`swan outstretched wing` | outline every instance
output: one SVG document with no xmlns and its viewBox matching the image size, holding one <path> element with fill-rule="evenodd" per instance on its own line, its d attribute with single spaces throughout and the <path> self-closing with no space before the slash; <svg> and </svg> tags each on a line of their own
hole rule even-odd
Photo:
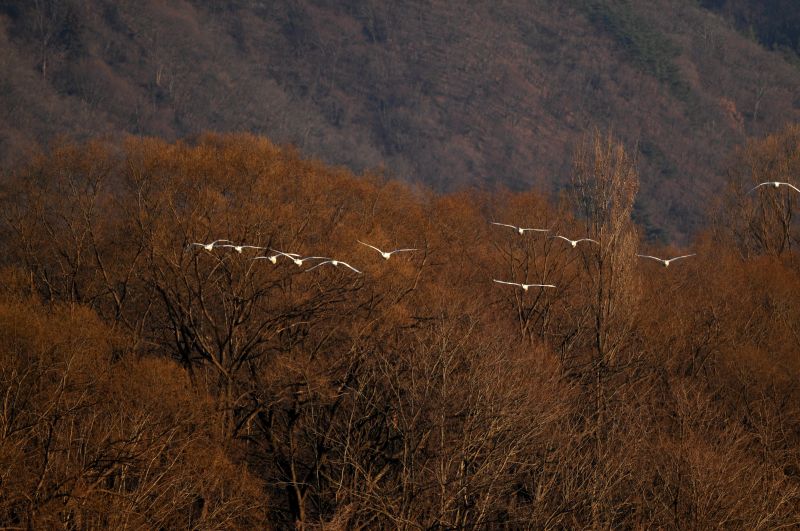
<svg viewBox="0 0 800 531">
<path fill-rule="evenodd" d="M 325 264 L 332 263 L 331 261 L 323 261 L 305 270 L 306 271 L 310 271 Z"/>
<path fill-rule="evenodd" d="M 274 249 L 270 248 L 269 250 L 278 254 L 286 257 L 291 259 L 295 259 L 300 256 L 299 254 L 295 253 L 288 253 L 284 252 Z"/>
<path fill-rule="evenodd" d="M 647 258 L 655 260 L 663 263 L 665 260 L 654 256 L 637 254 L 636 256 L 639 257 Z"/>
<path fill-rule="evenodd" d="M 319 267 L 326 264 L 330 264 L 335 266 L 335 267 L 339 265 L 343 265 L 349 268 L 359 274 L 363 273 L 350 265 L 344 262 L 331 260 L 326 260 L 315 265 L 305 270 L 306 271 L 310 271 Z"/>
<path fill-rule="evenodd" d="M 207 243 L 193 242 L 187 245 L 187 248 L 191 246 L 200 246 L 206 248 L 210 247 L 212 248 L 218 243 L 224 242 L 233 243 L 229 240 L 224 239 L 220 239 L 214 241 L 210 243 Z"/>
<path fill-rule="evenodd" d="M 503 281 L 501 280 L 493 279 L 494 282 L 504 284 L 517 286 L 522 287 L 524 287 L 524 285 L 519 283 Z"/>
<path fill-rule="evenodd" d="M 338 264 L 343 265 L 349 268 L 355 272 L 359 274 L 362 274 L 362 271 L 360 271 L 349 264 L 344 262 L 338 261 Z"/>
<path fill-rule="evenodd" d="M 219 245 L 219 247 L 233 248 L 238 250 L 239 249 L 244 249 L 248 248 L 255 249 L 265 249 L 262 247 L 250 245 L 241 245 L 229 244 L 225 244 L 223 245 Z"/>
<path fill-rule="evenodd" d="M 357 242 L 361 244 L 371 248 L 382 254 L 383 254 L 383 251 L 380 249 L 372 245 L 361 241 L 362 240 L 357 240 Z"/>
<path fill-rule="evenodd" d="M 495 225 L 508 227 L 512 228 L 516 230 L 518 230 L 521 228 L 514 225 L 496 222 L 490 222 L 490 224 L 494 224 Z"/>
<path fill-rule="evenodd" d="M 770 182 L 764 182 L 755 186 L 748 191 L 749 194 L 758 188 L 765 185 L 769 185 L 773 183 Z"/>
</svg>

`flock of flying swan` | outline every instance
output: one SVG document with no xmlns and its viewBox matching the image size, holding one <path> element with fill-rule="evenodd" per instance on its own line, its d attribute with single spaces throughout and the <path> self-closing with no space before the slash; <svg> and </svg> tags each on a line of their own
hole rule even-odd
<svg viewBox="0 0 800 531">
<path fill-rule="evenodd" d="M 505 281 L 501 280 L 493 279 L 494 282 L 502 284 L 517 286 L 527 292 L 529 288 L 533 287 L 548 288 L 554 288 L 557 286 L 550 284 L 529 284 Z M 649 255 L 636 254 L 637 257 L 651 259 L 659 262 L 667 267 L 674 261 L 697 255 L 694 253 L 665 259 Z M 599 245 L 599 241 L 589 238 L 581 238 L 574 240 L 561 235 L 550 236 L 551 239 L 559 238 L 567 242 L 575 249 L 580 242 L 591 242 Z M 519 234 L 523 234 L 523 230 L 534 230 L 542 232 L 546 229 L 522 229 L 514 225 L 494 222 L 490 222 L 491 224 L 504 226 L 514 228 Z"/>
<path fill-rule="evenodd" d="M 279 258 L 283 257 L 290 260 L 299 267 L 302 267 L 305 262 L 315 260 L 321 261 L 304 271 L 310 271 L 327 264 L 336 267 L 342 266 L 348 268 L 359 275 L 364 273 L 346 262 L 328 257 L 318 256 L 312 256 L 302 257 L 298 253 L 285 252 L 274 249 L 252 245 L 236 244 L 226 239 L 219 239 L 209 243 L 192 242 L 187 245 L 186 250 L 198 247 L 202 248 L 208 251 L 212 251 L 216 248 L 229 248 L 241 254 L 246 249 L 267 250 L 275 254 L 253 257 L 252 261 L 261 260 L 268 260 L 273 264 L 277 264 Z M 420 249 L 412 248 L 403 248 L 390 251 L 384 251 L 370 244 L 357 240 L 361 244 L 371 248 L 378 252 L 387 261 L 394 253 L 417 251 Z"/>
<path fill-rule="evenodd" d="M 650 255 L 636 254 L 637 257 L 649 259 L 656 261 L 662 264 L 666 269 L 672 262 L 697 255 L 694 253 L 665 259 Z M 533 287 L 548 288 L 555 288 L 556 286 L 549 284 L 527 284 L 493 279 L 494 282 L 502 284 L 517 286 L 527 292 L 529 288 Z M 750 193 L 763 186 L 771 186 L 778 189 L 781 186 L 785 186 L 800 193 L 800 189 L 787 182 L 769 181 L 758 184 L 747 192 Z M 523 235 L 526 231 L 549 232 L 549 229 L 527 228 L 511 224 L 495 222 L 490 222 L 491 224 L 511 228 L 515 230 L 519 235 Z M 572 248 L 576 248 L 579 242 L 591 242 L 599 245 L 599 242 L 590 238 L 582 238 L 573 240 L 562 235 L 555 235 L 549 237 L 561 239 L 569 243 Z"/>
<path fill-rule="evenodd" d="M 285 257 L 301 268 L 305 261 L 315 260 L 321 261 L 304 271 L 310 271 L 324 265 L 329 265 L 336 267 L 342 266 L 348 268 L 357 274 L 363 274 L 363 272 L 346 262 L 327 257 L 317 256 L 302 257 L 296 253 L 292 253 L 251 245 L 236 244 L 228 239 L 219 239 L 209 243 L 193 242 L 187 245 L 187 250 L 196 247 L 211 251 L 217 247 L 224 248 L 229 248 L 241 254 L 245 249 L 268 250 L 275 254 L 267 256 L 257 256 L 251 260 L 268 260 L 275 265 L 280 257 Z M 378 252 L 384 260 L 389 260 L 392 255 L 396 253 L 419 251 L 417 248 L 401 248 L 390 251 L 386 251 L 357 239 L 357 242 Z M 495 283 L 519 287 L 526 292 L 531 288 L 557 288 L 553 284 L 522 283 L 493 279 Z M 510 228 L 520 235 L 524 235 L 527 232 L 550 232 L 551 229 L 531 228 L 505 223 L 491 221 L 489 224 Z M 665 268 L 675 261 L 694 256 L 697 254 L 693 253 L 665 259 L 650 255 L 636 254 L 637 257 L 654 260 L 662 264 Z M 763 186 L 771 186 L 775 188 L 785 186 L 800 193 L 800 189 L 788 182 L 768 181 L 759 184 L 749 190 L 748 194 Z M 562 235 L 557 234 L 549 237 L 553 239 L 561 239 L 570 244 L 574 250 L 580 242 L 588 242 L 600 245 L 598 241 L 587 237 L 573 240 Z"/>
</svg>

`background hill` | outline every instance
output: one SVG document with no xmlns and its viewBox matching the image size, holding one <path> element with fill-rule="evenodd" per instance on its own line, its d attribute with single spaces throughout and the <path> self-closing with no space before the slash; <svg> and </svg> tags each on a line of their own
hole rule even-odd
<svg viewBox="0 0 800 531">
<path fill-rule="evenodd" d="M 791 61 L 797 62 L 797 55 L 800 51 L 800 11 L 796 2 L 789 0 L 704 0 L 700 3 L 705 7 L 722 14 L 727 18 L 741 31 L 745 32 L 751 37 L 756 39 L 765 46 L 785 53 Z"/>
<path fill-rule="evenodd" d="M 568 182 L 572 149 L 579 137 L 592 128 L 610 129 L 629 146 L 638 146 L 642 182 L 635 216 L 650 238 L 680 241 L 702 224 L 709 191 L 721 181 L 727 156 L 749 135 L 762 135 L 800 117 L 800 70 L 786 56 L 797 36 L 776 25 L 775 11 L 746 2 L 667 0 L 632 2 L 605 0 L 472 2 L 469 10 L 454 8 L 451 2 L 302 0 L 250 1 L 142 1 L 0 0 L 0 156 L 6 165 L 20 159 L 33 143 L 45 143 L 62 134 L 84 137 L 122 131 L 174 139 L 207 130 L 253 132 L 299 147 L 303 152 L 354 169 L 384 167 L 386 173 L 449 191 L 464 185 L 534 188 L 555 195 Z M 786 1 L 779 20 L 790 21 L 798 9 Z"/>
</svg>

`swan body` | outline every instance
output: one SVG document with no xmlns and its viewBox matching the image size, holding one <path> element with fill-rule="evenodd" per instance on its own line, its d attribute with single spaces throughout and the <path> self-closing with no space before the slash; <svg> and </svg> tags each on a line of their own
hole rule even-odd
<svg viewBox="0 0 800 531">
<path fill-rule="evenodd" d="M 638 257 L 652 259 L 661 263 L 667 268 L 671 262 L 696 255 L 696 252 L 691 254 L 674 257 L 669 259 L 664 259 L 653 256 L 637 254 Z"/>
<path fill-rule="evenodd" d="M 371 248 L 377 251 L 386 261 L 390 258 L 392 254 L 400 252 L 407 252 L 420 250 L 415 248 L 409 248 L 397 249 L 390 251 L 384 251 L 370 244 L 357 240 L 361 244 Z"/>
<path fill-rule="evenodd" d="M 599 244 L 599 242 L 593 239 L 589 238 L 581 238 L 576 240 L 572 240 L 566 237 L 559 235 L 555 235 L 557 236 L 553 236 L 553 238 L 558 238 L 562 239 L 571 244 L 572 248 L 576 248 L 578 243 L 579 243 L 583 241 L 593 242 L 594 243 Z"/>
<path fill-rule="evenodd" d="M 260 256 L 253 259 L 254 260 L 260 260 L 264 259 L 268 260 L 273 264 L 277 264 L 278 257 L 283 256 L 289 256 L 290 258 L 300 256 L 295 253 L 285 253 L 274 251 L 279 254 L 275 254 L 270 256 Z"/>
<path fill-rule="evenodd" d="M 214 241 L 210 243 L 204 243 L 194 242 L 187 245 L 187 249 L 193 246 L 198 246 L 203 248 L 208 251 L 212 251 L 216 244 L 223 242 L 230 242 L 230 240 L 223 239 L 219 239 Z"/>
<path fill-rule="evenodd" d="M 517 286 L 527 292 L 529 288 L 533 287 L 550 288 L 555 288 L 555 285 L 545 284 L 529 284 L 510 282 L 494 279 L 492 280 L 497 283 Z"/>
<path fill-rule="evenodd" d="M 326 264 L 331 264 L 336 267 L 342 265 L 352 270 L 358 274 L 362 274 L 362 271 L 357 270 L 357 269 L 345 262 L 340 261 L 336 260 L 328 260 L 321 262 L 310 268 L 305 271 L 310 271 L 316 268 Z"/>
<path fill-rule="evenodd" d="M 494 222 L 489 222 L 495 225 L 508 227 L 514 229 L 519 235 L 523 235 L 525 231 L 544 232 L 549 232 L 549 229 L 529 228 L 525 228 L 509 224 Z"/>
<path fill-rule="evenodd" d="M 265 248 L 256 246 L 248 245 L 241 245 L 229 244 L 225 244 L 223 245 L 219 245 L 219 247 L 223 247 L 230 248 L 234 249 L 237 252 L 241 254 L 245 248 L 259 249 L 260 250 Z"/>
<path fill-rule="evenodd" d="M 329 257 L 311 256 L 309 257 L 299 258 L 299 255 L 295 253 L 287 253 L 273 249 L 270 250 L 278 254 L 286 257 L 290 259 L 298 266 L 302 266 L 304 261 L 314 259 L 325 260 L 329 260 Z"/>
<path fill-rule="evenodd" d="M 774 188 L 778 188 L 781 186 L 786 186 L 800 193 L 800 189 L 793 185 L 789 183 L 785 182 L 771 181 L 767 181 L 769 182 L 764 182 L 757 185 L 751 189 L 748 193 L 750 193 L 762 186 L 773 186 Z"/>
</svg>

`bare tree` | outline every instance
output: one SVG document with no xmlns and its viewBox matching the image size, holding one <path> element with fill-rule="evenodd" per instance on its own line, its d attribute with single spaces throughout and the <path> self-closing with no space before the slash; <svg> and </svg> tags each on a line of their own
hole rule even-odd
<svg viewBox="0 0 800 531">
<path fill-rule="evenodd" d="M 721 237 L 737 247 L 743 258 L 761 254 L 783 255 L 790 252 L 800 238 L 794 211 L 800 199 L 800 194 L 786 186 L 782 186 L 777 189 L 769 185 L 753 188 L 764 182 L 787 182 L 797 185 L 796 177 L 800 172 L 800 152 L 797 147 L 800 136 L 800 127 L 793 125 L 780 132 L 757 141 L 751 141 L 738 153 L 728 170 L 728 183 L 716 212 L 715 229 Z"/>
<path fill-rule="evenodd" d="M 593 410 L 590 414 L 594 425 L 592 436 L 595 454 L 598 460 L 607 453 L 608 402 L 614 391 L 607 388 L 609 377 L 625 363 L 623 352 L 629 342 L 635 319 L 639 290 L 635 266 L 638 237 L 631 216 L 638 187 L 636 162 L 610 134 L 603 135 L 596 130 L 590 139 L 585 140 L 578 146 L 575 157 L 572 185 L 573 200 L 586 233 L 582 236 L 596 239 L 600 244 L 583 248 L 583 264 L 589 278 L 591 298 L 586 308 L 592 320 L 592 351 L 586 373 L 591 379 Z M 594 527 L 606 526 L 601 488 L 607 479 L 600 477 L 601 467 L 598 463 L 593 472 L 592 517 Z"/>
</svg>

